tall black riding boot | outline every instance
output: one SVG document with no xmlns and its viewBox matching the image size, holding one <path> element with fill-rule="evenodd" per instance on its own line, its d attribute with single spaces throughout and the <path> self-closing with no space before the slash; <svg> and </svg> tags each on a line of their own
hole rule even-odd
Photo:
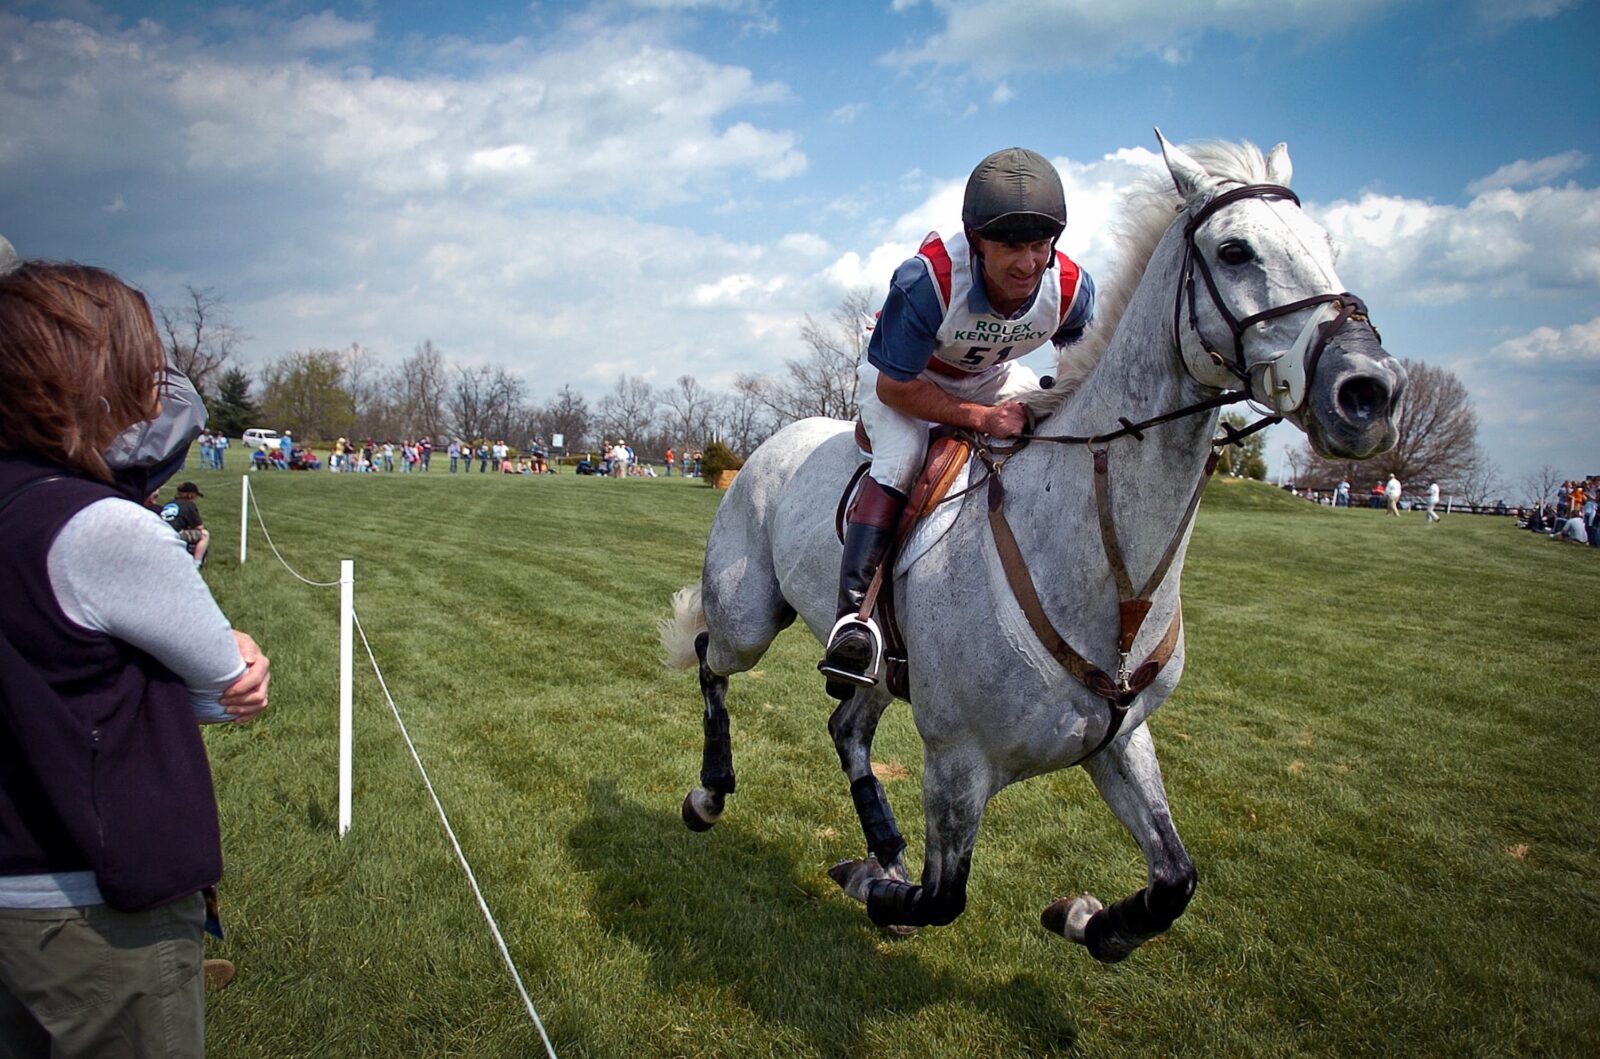
<svg viewBox="0 0 1600 1059">
<path fill-rule="evenodd" d="M 840 620 L 833 631 L 818 670 L 828 676 L 828 694 L 843 700 L 857 687 L 871 687 L 877 682 L 881 641 L 875 630 L 856 618 L 873 577 L 893 542 L 894 529 L 906 500 L 906 496 L 867 477 L 846 522 L 840 577 L 837 615 Z"/>
</svg>

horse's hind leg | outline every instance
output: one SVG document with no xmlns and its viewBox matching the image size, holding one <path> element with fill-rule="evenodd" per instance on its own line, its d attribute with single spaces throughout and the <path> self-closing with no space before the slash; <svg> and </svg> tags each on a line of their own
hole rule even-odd
<svg viewBox="0 0 1600 1059">
<path fill-rule="evenodd" d="M 876 687 L 857 689 L 840 704 L 829 719 L 829 728 L 843 769 L 850 782 L 850 789 L 869 854 L 888 875 L 903 880 L 907 879 L 903 857 L 906 844 L 899 830 L 881 784 L 872 769 L 871 749 L 879 719 L 893 698 L 886 690 Z M 853 870 L 855 862 L 844 862 L 833 870 L 847 875 Z"/>
<path fill-rule="evenodd" d="M 1172 823 L 1153 743 L 1143 724 L 1083 764 L 1105 801 L 1138 842 L 1148 867 L 1148 887 L 1106 908 L 1090 894 L 1058 900 L 1046 909 L 1041 919 L 1046 927 L 1086 946 L 1097 961 L 1118 962 L 1144 942 L 1167 930 L 1186 908 L 1196 888 L 1197 874 Z"/>
<path fill-rule="evenodd" d="M 695 637 L 694 648 L 698 661 L 699 684 L 704 702 L 703 730 L 704 738 L 699 786 L 691 790 L 682 804 L 682 818 L 691 831 L 706 832 L 720 820 L 728 796 L 735 792 L 736 778 L 733 770 L 729 716 L 725 705 L 729 674 L 749 669 L 759 660 L 778 633 L 795 619 L 795 613 L 783 600 L 774 583 L 761 595 L 767 606 L 760 606 L 754 592 L 745 592 L 736 608 L 721 607 L 717 596 L 708 592 L 705 618 L 708 630 Z"/>
<path fill-rule="evenodd" d="M 736 792 L 736 777 L 733 769 L 729 717 L 725 706 L 728 678 L 709 669 L 705 661 L 708 635 L 702 632 L 695 640 L 695 649 L 699 659 L 699 683 L 705 706 L 703 722 L 704 738 L 699 786 L 690 791 L 683 802 L 682 817 L 687 827 L 696 832 L 708 831 L 720 818 L 724 810 L 726 796 Z"/>
</svg>

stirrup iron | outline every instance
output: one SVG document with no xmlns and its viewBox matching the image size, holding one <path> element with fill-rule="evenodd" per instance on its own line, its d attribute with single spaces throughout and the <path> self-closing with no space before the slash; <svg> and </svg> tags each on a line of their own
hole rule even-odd
<svg viewBox="0 0 1600 1059">
<path fill-rule="evenodd" d="M 862 618 L 852 613 L 839 618 L 830 631 L 827 643 L 830 647 L 839 632 L 845 626 L 858 625 L 866 629 L 873 642 L 872 662 L 865 673 L 856 673 L 829 666 L 825 658 L 816 668 L 826 676 L 859 687 L 869 688 L 877 685 L 882 677 L 884 650 L 884 637 L 881 629 L 873 617 Z"/>
</svg>

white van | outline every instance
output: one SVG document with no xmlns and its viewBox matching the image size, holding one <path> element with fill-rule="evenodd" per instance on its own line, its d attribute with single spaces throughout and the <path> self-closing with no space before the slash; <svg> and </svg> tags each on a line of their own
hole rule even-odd
<svg viewBox="0 0 1600 1059">
<path fill-rule="evenodd" d="M 243 432 L 243 445 L 249 449 L 266 449 L 279 447 L 280 441 L 279 435 L 276 431 L 268 429 L 252 428 Z"/>
</svg>

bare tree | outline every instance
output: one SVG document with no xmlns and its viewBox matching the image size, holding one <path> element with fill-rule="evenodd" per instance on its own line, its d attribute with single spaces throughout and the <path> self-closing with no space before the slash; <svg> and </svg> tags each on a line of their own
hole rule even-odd
<svg viewBox="0 0 1600 1059">
<path fill-rule="evenodd" d="M 212 377 L 232 355 L 239 344 L 248 337 L 228 317 L 224 299 L 212 287 L 200 288 L 186 284 L 187 301 L 176 307 L 161 306 L 156 309 L 157 320 L 167 339 L 167 352 L 174 365 L 188 377 L 198 390 L 205 392 Z"/>
<path fill-rule="evenodd" d="M 1475 507 L 1486 507 L 1492 500 L 1502 498 L 1506 488 L 1494 460 L 1479 445 L 1476 458 L 1458 480 L 1449 483 L 1468 505 Z"/>
<path fill-rule="evenodd" d="M 393 410 L 394 421 L 390 428 L 394 433 L 412 437 L 425 435 L 435 438 L 443 436 L 446 429 L 446 398 L 451 389 L 451 367 L 429 338 L 415 347 L 412 355 L 404 360 L 392 373 L 389 380 L 389 400 Z"/>
<path fill-rule="evenodd" d="M 827 323 L 820 324 L 808 314 L 800 325 L 801 338 L 812 350 L 805 359 L 785 361 L 785 375 L 778 377 L 743 375 L 736 380 L 735 389 L 769 409 L 783 423 L 811 416 L 852 419 L 858 414 L 857 391 L 857 369 L 866 352 L 868 329 L 872 317 L 870 292 L 860 288 L 844 296 Z"/>
<path fill-rule="evenodd" d="M 675 387 L 661 391 L 660 402 L 665 410 L 661 427 L 669 435 L 669 442 L 678 446 L 699 447 L 709 442 L 716 403 L 715 395 L 703 387 L 691 376 L 686 374 L 678 377 Z"/>
<path fill-rule="evenodd" d="M 640 377 L 625 375 L 619 378 L 612 391 L 601 399 L 597 409 L 601 427 L 614 440 L 618 437 L 634 439 L 636 445 L 642 445 L 655 424 L 658 402 L 654 388 Z"/>
<path fill-rule="evenodd" d="M 522 399 L 523 381 L 502 367 L 485 365 L 474 368 L 463 366 L 457 367 L 455 382 L 446 399 L 447 410 L 453 430 L 464 439 L 511 440 L 527 418 Z M 519 444 L 527 439 L 518 439 Z"/>
<path fill-rule="evenodd" d="M 1306 460 L 1304 476 L 1309 484 L 1321 487 L 1343 479 L 1382 478 L 1392 474 L 1403 483 L 1428 483 L 1455 484 L 1474 473 L 1476 464 L 1483 454 L 1477 443 L 1478 418 L 1464 386 L 1450 369 L 1407 359 L 1403 361 L 1409 379 L 1397 421 L 1398 439 L 1394 448 L 1366 463 L 1324 459 L 1304 444 L 1302 454 Z"/>
<path fill-rule="evenodd" d="M 569 385 L 564 385 L 553 399 L 534 411 L 531 433 L 544 439 L 553 447 L 557 434 L 562 437 L 565 451 L 582 450 L 589 442 L 591 415 L 586 399 Z"/>
<path fill-rule="evenodd" d="M 778 425 L 769 409 L 747 393 L 737 392 L 720 396 L 713 417 L 713 431 L 732 451 L 741 456 L 747 456 L 776 431 Z"/>
<path fill-rule="evenodd" d="M 1535 470 L 1523 476 L 1521 486 L 1526 502 L 1532 505 L 1553 504 L 1559 487 L 1563 480 L 1554 467 L 1548 464 L 1544 464 Z"/>
</svg>

